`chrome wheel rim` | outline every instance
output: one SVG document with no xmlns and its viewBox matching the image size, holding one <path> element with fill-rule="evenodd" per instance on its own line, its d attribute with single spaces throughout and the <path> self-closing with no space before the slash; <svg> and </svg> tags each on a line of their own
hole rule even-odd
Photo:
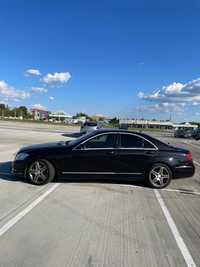
<svg viewBox="0 0 200 267">
<path fill-rule="evenodd" d="M 30 167 L 28 173 L 30 178 L 33 183 L 37 184 L 41 184 L 45 182 L 48 179 L 49 175 L 49 170 L 48 165 L 43 161 L 40 160 L 33 162 Z"/>
<path fill-rule="evenodd" d="M 158 188 L 161 187 L 165 186 L 169 181 L 170 177 L 170 175 L 169 171 L 166 167 L 162 166 L 157 166 L 155 167 L 150 171 L 149 178 L 153 186 L 158 187 Z"/>
</svg>

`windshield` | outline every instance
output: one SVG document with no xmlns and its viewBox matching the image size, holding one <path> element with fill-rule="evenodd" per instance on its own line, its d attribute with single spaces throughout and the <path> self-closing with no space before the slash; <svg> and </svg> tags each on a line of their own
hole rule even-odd
<svg viewBox="0 0 200 267">
<path fill-rule="evenodd" d="M 68 141 L 67 142 L 68 145 L 72 145 L 72 146 L 77 144 L 93 135 L 95 131 L 94 132 L 88 133 L 81 136 L 75 139 Z"/>
<path fill-rule="evenodd" d="M 86 126 L 93 127 L 97 126 L 97 123 L 95 122 L 87 122 L 83 125 Z"/>
</svg>

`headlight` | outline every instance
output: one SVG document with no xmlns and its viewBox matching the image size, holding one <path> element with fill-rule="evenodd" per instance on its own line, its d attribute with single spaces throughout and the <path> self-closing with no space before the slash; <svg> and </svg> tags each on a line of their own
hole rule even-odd
<svg viewBox="0 0 200 267">
<path fill-rule="evenodd" d="M 23 160 L 30 155 L 24 152 L 21 153 L 17 154 L 15 158 L 15 160 Z"/>
</svg>

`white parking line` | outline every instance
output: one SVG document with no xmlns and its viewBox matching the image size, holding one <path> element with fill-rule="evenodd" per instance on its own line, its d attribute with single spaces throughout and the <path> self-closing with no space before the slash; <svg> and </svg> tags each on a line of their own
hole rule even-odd
<svg viewBox="0 0 200 267">
<path fill-rule="evenodd" d="M 164 201 L 159 192 L 155 188 L 154 192 L 159 203 L 161 207 L 167 221 L 173 235 L 180 250 L 188 267 L 197 267 L 185 243 L 184 242 L 183 238 L 182 238 L 170 213 L 166 206 Z"/>
<path fill-rule="evenodd" d="M 20 220 L 27 214 L 42 201 L 51 193 L 60 185 L 58 183 L 54 185 L 43 194 L 35 200 L 23 210 L 16 215 L 16 216 L 11 219 L 4 225 L 0 228 L 0 237 L 4 234 L 11 228 Z"/>
</svg>

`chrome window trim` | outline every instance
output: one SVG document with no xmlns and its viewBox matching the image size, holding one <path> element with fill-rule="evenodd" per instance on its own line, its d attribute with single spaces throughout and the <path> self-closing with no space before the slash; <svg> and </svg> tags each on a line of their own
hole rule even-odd
<svg viewBox="0 0 200 267">
<path fill-rule="evenodd" d="M 88 150 L 109 150 L 113 149 L 118 150 L 146 150 L 157 151 L 158 149 L 158 147 L 153 143 L 149 140 L 144 137 L 134 133 L 118 132 L 104 132 L 91 137 L 85 140 L 81 143 L 76 146 L 76 147 L 72 149 L 72 151 L 75 150 L 83 150 L 81 151 Z M 77 149 L 77 147 L 82 145 L 88 141 L 98 136 L 104 135 L 107 134 L 119 134 L 117 135 L 123 134 L 136 136 L 146 141 L 156 148 L 142 148 L 122 147 L 118 147 L 102 148 L 91 148 Z"/>
</svg>

